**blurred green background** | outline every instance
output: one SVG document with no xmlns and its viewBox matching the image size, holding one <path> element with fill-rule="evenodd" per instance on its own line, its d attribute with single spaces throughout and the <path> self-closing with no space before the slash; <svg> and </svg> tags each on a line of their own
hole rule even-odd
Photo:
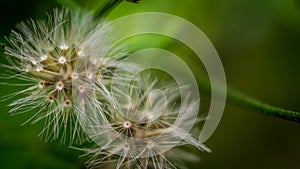
<svg viewBox="0 0 300 169">
<path fill-rule="evenodd" d="M 129 14 L 139 12 L 162 12 L 176 15 L 186 19 L 200 28 L 209 38 L 218 52 L 223 63 L 226 74 L 228 84 L 248 93 L 264 101 L 274 105 L 300 111 L 300 0 L 294 0 L 172 0 L 143 0 L 139 5 L 124 2 L 110 13 L 109 18 L 117 18 Z M 255 111 L 233 105 L 228 102 L 222 119 L 215 133 L 205 144 L 213 150 L 212 154 L 200 153 L 201 162 L 197 164 L 192 164 L 193 168 L 214 169 L 251 169 L 255 168 L 262 169 L 300 169 L 300 124 L 294 123 L 263 115 Z M 30 116 L 24 115 L 10 117 L 8 113 L 7 101 L 1 105 L 0 122 L 0 168 L 32 169 L 73 168 L 71 169 L 82 168 L 85 158 L 77 158 L 81 153 L 67 148 L 56 143 L 45 143 L 36 136 L 41 129 L 42 124 L 19 126 Z M 37 1 L 29 0 L 0 0 L 0 11 L 1 15 L 0 32 L 1 42 L 7 36 L 16 23 L 29 18 L 45 18 L 45 12 L 51 13 L 53 7 L 58 6 L 58 2 L 42 0 Z M 88 9 L 104 2 L 100 0 L 96 1 L 82 1 L 76 1 Z M 0 95 L 8 94 L 13 91 L 13 87 L 1 86 Z M 67 1 L 59 0 L 67 5 Z M 123 29 L 131 25 L 125 25 Z"/>
</svg>

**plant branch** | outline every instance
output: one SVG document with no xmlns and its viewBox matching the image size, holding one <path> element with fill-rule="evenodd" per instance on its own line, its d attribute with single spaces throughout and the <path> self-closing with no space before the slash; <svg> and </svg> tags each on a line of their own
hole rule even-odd
<svg viewBox="0 0 300 169">
<path fill-rule="evenodd" d="M 95 16 L 94 17 L 95 19 L 101 17 L 106 14 L 108 13 L 115 7 L 123 1 L 124 0 L 109 0 L 104 6 L 95 12 Z"/>
<path fill-rule="evenodd" d="M 239 106 L 242 106 L 246 108 L 255 110 L 265 114 L 286 120 L 295 122 L 300 123 L 300 112 L 298 112 L 281 108 L 277 107 L 261 101 L 251 96 L 231 87 L 227 87 L 227 100 L 230 102 Z M 210 93 L 211 89 L 209 84 L 198 78 L 197 80 L 198 80 L 200 90 L 201 90 L 207 93 Z"/>
<path fill-rule="evenodd" d="M 242 92 L 232 88 L 228 88 L 228 91 L 227 96 L 228 100 L 239 105 L 256 110 L 257 110 L 268 115 L 269 115 L 283 119 L 295 122 L 300 123 L 300 112 L 298 112 L 281 108 L 273 106 L 267 103 L 265 103 L 257 99 Z"/>
</svg>

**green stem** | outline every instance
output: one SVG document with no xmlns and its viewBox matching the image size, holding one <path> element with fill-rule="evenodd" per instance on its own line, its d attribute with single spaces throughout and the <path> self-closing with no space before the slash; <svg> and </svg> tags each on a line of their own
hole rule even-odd
<svg viewBox="0 0 300 169">
<path fill-rule="evenodd" d="M 93 17 L 96 19 L 100 17 L 104 16 L 110 12 L 111 11 L 124 0 L 109 0 L 108 3 L 107 3 L 100 9 L 95 12 L 95 16 Z M 132 3 L 139 3 L 140 0 L 125 0 Z"/>
<path fill-rule="evenodd" d="M 232 88 L 228 88 L 228 91 L 227 96 L 228 100 L 233 102 L 239 105 L 256 110 L 257 110 L 265 114 L 269 115 L 283 119 L 295 122 L 300 123 L 300 112 L 293 111 L 277 107 L 271 105 L 267 103 L 265 103 L 253 97 L 243 93 L 242 92 Z"/>
<path fill-rule="evenodd" d="M 67 6 L 67 7 L 76 9 L 81 6 L 75 1 L 73 0 L 55 0 L 56 3 L 63 6 Z"/>
<path fill-rule="evenodd" d="M 103 7 L 95 12 L 95 16 L 93 17 L 96 19 L 101 17 L 107 14 L 108 13 L 115 7 L 123 1 L 124 0 L 109 0 Z"/>
<path fill-rule="evenodd" d="M 300 112 L 298 112 L 281 108 L 273 106 L 267 103 L 261 101 L 251 96 L 231 87 L 227 87 L 227 100 L 239 106 L 242 106 L 246 108 L 255 110 L 265 114 L 286 120 L 295 122 L 300 123 Z M 209 84 L 207 82 L 203 82 L 203 80 L 197 79 L 199 83 L 200 90 L 201 90 L 207 93 L 210 93 L 211 89 Z"/>
</svg>

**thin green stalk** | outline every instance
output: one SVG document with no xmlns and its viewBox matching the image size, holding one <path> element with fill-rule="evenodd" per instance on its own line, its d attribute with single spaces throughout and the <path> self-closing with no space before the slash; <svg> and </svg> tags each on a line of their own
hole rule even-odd
<svg viewBox="0 0 300 169">
<path fill-rule="evenodd" d="M 300 123 L 300 112 L 298 112 L 281 108 L 277 107 L 261 101 L 251 96 L 231 87 L 227 87 L 227 100 L 230 102 L 239 106 L 242 106 L 246 108 L 255 110 L 265 114 L 286 120 L 295 122 Z M 210 90 L 210 85 L 206 82 L 204 82 L 198 78 L 199 85 L 200 89 L 201 90 L 207 93 L 210 93 L 211 89 Z"/>
<path fill-rule="evenodd" d="M 273 106 L 267 103 L 265 103 L 259 100 L 240 91 L 232 88 L 228 88 L 228 91 L 227 96 L 228 100 L 239 105 L 256 110 L 257 110 L 265 114 L 269 115 L 283 119 L 295 122 L 300 123 L 300 112 L 298 112 L 281 108 Z"/>
<path fill-rule="evenodd" d="M 123 1 L 124 0 L 109 0 L 102 8 L 96 11 L 94 18 L 96 19 L 101 17 L 110 12 L 115 7 Z"/>
<path fill-rule="evenodd" d="M 125 0 L 122 0 L 109 0 L 101 9 L 97 10 L 94 17 L 95 17 L 95 19 L 99 18 L 107 14 L 111 11 L 123 1 Z M 126 0 L 127 1 L 133 3 L 139 3 L 140 0 Z"/>
</svg>

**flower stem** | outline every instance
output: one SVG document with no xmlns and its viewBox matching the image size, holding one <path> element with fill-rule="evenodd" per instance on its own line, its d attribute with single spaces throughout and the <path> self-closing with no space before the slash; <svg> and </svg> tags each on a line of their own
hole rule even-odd
<svg viewBox="0 0 300 169">
<path fill-rule="evenodd" d="M 246 108 L 255 110 L 265 114 L 286 120 L 295 122 L 300 123 L 300 112 L 293 111 L 270 105 L 270 104 L 263 102 L 247 94 L 243 93 L 243 92 L 231 87 L 227 87 L 227 100 L 232 103 Z M 198 78 L 199 85 L 200 89 L 201 90 L 207 93 L 210 93 L 211 89 L 209 84 L 206 82 L 204 82 Z"/>
<path fill-rule="evenodd" d="M 227 96 L 228 100 L 233 102 L 239 105 L 256 110 L 257 110 L 268 115 L 270 115 L 279 118 L 295 122 L 300 123 L 300 112 L 298 112 L 281 108 L 273 106 L 267 103 L 265 103 L 257 99 L 242 92 L 232 88 L 228 88 L 228 91 Z"/>
<path fill-rule="evenodd" d="M 95 12 L 95 16 L 94 17 L 95 19 L 99 18 L 108 13 L 115 7 L 124 0 L 109 0 L 103 7 Z"/>
</svg>

